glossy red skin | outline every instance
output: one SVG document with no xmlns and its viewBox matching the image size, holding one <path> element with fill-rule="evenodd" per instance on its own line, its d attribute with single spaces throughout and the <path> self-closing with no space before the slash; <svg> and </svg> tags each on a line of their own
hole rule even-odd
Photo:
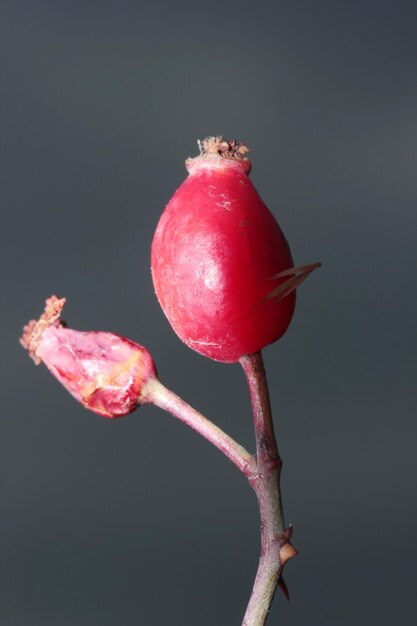
<svg viewBox="0 0 417 626">
<path fill-rule="evenodd" d="M 215 156 L 202 156 L 187 162 L 190 174 L 171 199 L 161 217 L 154 236 L 151 258 L 153 282 L 158 299 L 175 332 L 189 347 L 214 360 L 225 362 L 237 362 L 242 355 L 256 352 L 281 337 L 290 323 L 295 308 L 295 291 L 279 302 L 266 296 L 282 281 L 271 278 L 279 272 L 294 266 L 288 244 L 275 218 L 263 202 L 247 175 L 248 163 Z"/>
</svg>

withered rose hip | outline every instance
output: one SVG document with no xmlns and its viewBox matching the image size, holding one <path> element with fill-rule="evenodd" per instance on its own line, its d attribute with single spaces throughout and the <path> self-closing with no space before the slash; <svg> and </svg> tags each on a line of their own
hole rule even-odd
<svg viewBox="0 0 417 626">
<path fill-rule="evenodd" d="M 310 270 L 310 266 L 295 269 L 287 241 L 275 218 L 261 199 L 249 178 L 251 163 L 246 157 L 247 147 L 218 137 L 202 141 L 200 156 L 186 161 L 188 177 L 171 198 L 161 217 L 153 239 L 151 258 L 152 276 L 157 297 L 172 327 L 185 344 L 204 355 L 218 361 L 235 362 L 243 355 L 256 352 L 283 336 L 293 316 L 295 305 L 295 288 Z"/>
<path fill-rule="evenodd" d="M 42 361 L 50 371 L 76 399 L 89 409 L 105 417 L 119 417 L 135 410 L 144 400 L 145 384 L 156 377 L 156 370 L 152 359 L 147 349 L 121 336 L 106 332 L 91 331 L 87 332 L 78 331 L 66 328 L 59 319 L 66 300 L 53 296 L 46 301 L 45 311 L 37 321 L 33 320 L 25 327 L 21 342 L 37 365 Z"/>
</svg>

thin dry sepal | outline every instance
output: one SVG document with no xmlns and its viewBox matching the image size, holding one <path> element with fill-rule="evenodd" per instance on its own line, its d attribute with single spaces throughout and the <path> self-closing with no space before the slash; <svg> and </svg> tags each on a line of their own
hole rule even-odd
<svg viewBox="0 0 417 626">
<path fill-rule="evenodd" d="M 208 137 L 201 141 L 199 139 L 198 143 L 201 155 L 216 154 L 225 158 L 234 159 L 246 159 L 245 155 L 249 152 L 249 148 L 242 142 L 238 142 L 234 140 L 225 141 L 221 135 L 216 137 Z"/>
<path fill-rule="evenodd" d="M 289 278 L 278 286 L 267 295 L 264 300 L 274 299 L 275 300 L 282 300 L 298 287 L 313 271 L 321 266 L 320 262 L 310 264 L 291 268 L 290 268 L 275 275 L 271 278 L 275 280 L 280 278 L 289 277 Z"/>
<path fill-rule="evenodd" d="M 60 317 L 63 308 L 66 302 L 65 298 L 59 299 L 57 296 L 53 295 L 46 300 L 44 311 L 38 320 L 30 320 L 23 330 L 23 334 L 20 340 L 21 345 L 28 350 L 30 356 L 36 364 L 40 364 L 40 360 L 36 353 L 40 339 L 45 329 L 53 325 L 57 325 L 61 324 Z"/>
</svg>

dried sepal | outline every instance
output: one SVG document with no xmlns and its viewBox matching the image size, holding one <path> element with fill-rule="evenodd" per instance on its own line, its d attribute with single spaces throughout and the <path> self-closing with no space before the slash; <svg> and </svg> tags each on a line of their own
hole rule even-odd
<svg viewBox="0 0 417 626">
<path fill-rule="evenodd" d="M 277 280 L 282 278 L 286 278 L 288 279 L 281 283 L 264 298 L 264 300 L 281 300 L 297 289 L 298 287 L 313 271 L 321 266 L 321 262 L 317 262 L 311 264 L 290 268 L 280 272 L 272 277 L 271 280 Z"/>
<path fill-rule="evenodd" d="M 61 299 L 54 295 L 52 296 L 46 300 L 44 311 L 38 320 L 30 320 L 27 325 L 24 325 L 23 334 L 20 340 L 21 345 L 28 351 L 29 355 L 37 365 L 42 361 L 36 353 L 39 343 L 43 333 L 48 327 L 62 324 L 60 317 L 66 301 L 65 297 Z"/>
</svg>

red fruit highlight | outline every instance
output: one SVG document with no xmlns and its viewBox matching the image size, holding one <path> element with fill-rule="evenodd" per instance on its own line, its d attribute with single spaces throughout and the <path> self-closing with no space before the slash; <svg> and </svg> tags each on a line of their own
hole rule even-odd
<svg viewBox="0 0 417 626">
<path fill-rule="evenodd" d="M 208 138 L 202 143 L 200 156 L 185 161 L 189 176 L 171 198 L 161 217 L 153 239 L 151 258 L 152 275 L 156 294 L 164 312 L 175 331 L 185 344 L 200 353 L 217 361 L 236 362 L 242 355 L 257 352 L 283 335 L 287 329 L 293 315 L 295 306 L 295 288 L 314 267 L 294 268 L 289 246 L 276 220 L 262 200 L 248 177 L 252 165 L 246 157 L 247 147 L 233 141 L 227 142 L 219 138 Z"/>
<path fill-rule="evenodd" d="M 121 336 L 106 332 L 91 331 L 85 332 L 68 329 L 62 323 L 60 317 L 66 300 L 53 296 L 46 301 L 45 311 L 37 321 L 33 320 L 25 326 L 23 335 L 20 341 L 36 364 L 43 362 L 50 371 L 76 399 L 89 409 L 105 417 L 119 417 L 134 411 L 144 400 L 145 385 L 148 381 L 156 378 L 156 370 L 149 352 L 143 347 Z"/>
</svg>

